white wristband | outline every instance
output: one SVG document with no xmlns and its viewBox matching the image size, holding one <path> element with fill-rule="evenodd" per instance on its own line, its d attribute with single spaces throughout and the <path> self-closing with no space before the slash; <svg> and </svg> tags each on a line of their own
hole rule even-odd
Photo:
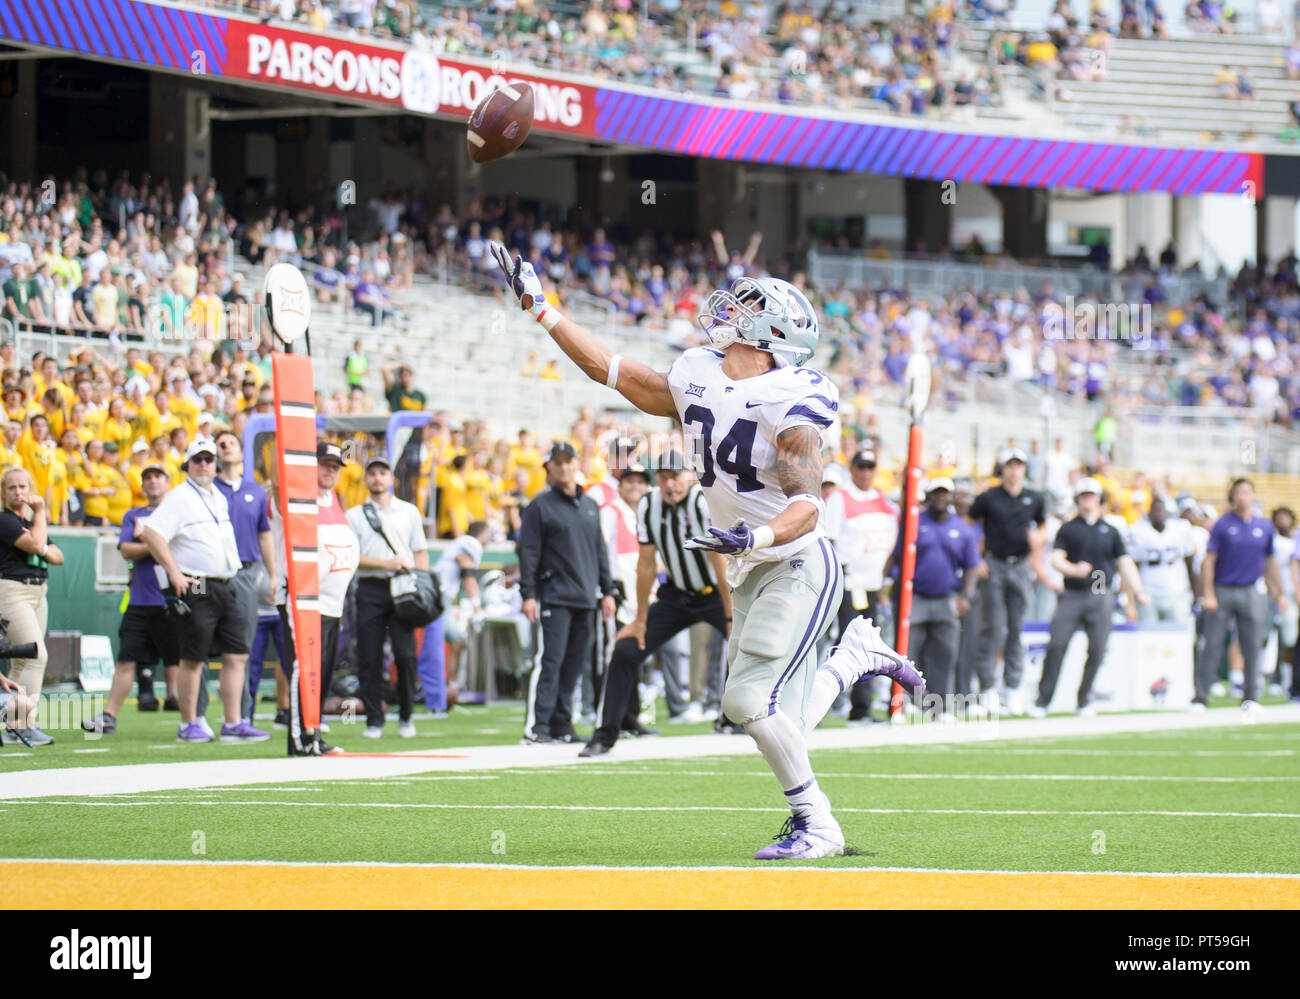
<svg viewBox="0 0 1300 999">
<path fill-rule="evenodd" d="M 609 362 L 608 373 L 605 382 L 606 386 L 612 389 L 617 389 L 619 370 L 621 359 L 621 355 L 614 355 Z"/>
<path fill-rule="evenodd" d="M 825 509 L 824 501 L 819 497 L 812 494 L 805 493 L 788 497 L 788 503 L 801 502 L 806 502 L 811 504 L 817 509 L 819 519 L 824 515 Z"/>
<path fill-rule="evenodd" d="M 546 306 L 537 317 L 537 321 L 541 324 L 543 328 L 549 332 L 560 322 L 563 317 L 558 310 Z"/>
<path fill-rule="evenodd" d="M 756 551 L 770 547 L 774 541 L 774 532 L 768 525 L 763 525 L 753 530 L 754 541 L 751 551 Z"/>
</svg>

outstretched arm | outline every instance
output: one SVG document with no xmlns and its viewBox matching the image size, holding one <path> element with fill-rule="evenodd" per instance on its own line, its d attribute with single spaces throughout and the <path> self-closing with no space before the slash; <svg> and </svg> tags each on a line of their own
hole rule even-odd
<svg viewBox="0 0 1300 999">
<path fill-rule="evenodd" d="M 614 388 L 636 407 L 649 415 L 675 417 L 677 413 L 668 384 L 667 376 L 639 362 L 618 358 L 614 378 L 610 377 L 616 356 L 613 351 L 580 325 L 564 316 L 544 299 L 541 284 L 532 267 L 517 256 L 512 260 L 507 249 L 500 243 L 490 243 L 491 251 L 507 277 L 509 286 L 523 308 L 534 316 L 566 354 L 589 378 Z"/>
</svg>

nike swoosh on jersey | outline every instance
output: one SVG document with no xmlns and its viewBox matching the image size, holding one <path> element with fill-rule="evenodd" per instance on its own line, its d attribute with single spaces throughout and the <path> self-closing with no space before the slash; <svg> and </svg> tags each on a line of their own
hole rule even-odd
<svg viewBox="0 0 1300 999">
<path fill-rule="evenodd" d="M 747 401 L 744 408 L 752 408 L 756 406 L 761 406 L 765 404 L 764 402 L 760 401 L 759 402 Z"/>
</svg>

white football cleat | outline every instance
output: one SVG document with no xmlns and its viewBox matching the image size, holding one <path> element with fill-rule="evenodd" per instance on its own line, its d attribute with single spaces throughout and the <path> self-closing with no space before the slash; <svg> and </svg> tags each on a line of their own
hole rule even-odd
<svg viewBox="0 0 1300 999">
<path fill-rule="evenodd" d="M 840 642 L 821 667 L 834 673 L 843 691 L 847 691 L 863 677 L 883 675 L 898 683 L 915 700 L 919 700 L 924 690 L 924 681 L 912 662 L 892 649 L 881 637 L 878 627 L 868 618 L 856 617 L 845 630 Z"/>
<path fill-rule="evenodd" d="M 413 721 L 399 722 L 398 733 L 399 737 L 405 739 L 415 738 L 417 734 Z"/>
<path fill-rule="evenodd" d="M 1035 704 L 1027 709 L 1027 714 L 1030 718 L 1039 719 L 1047 718 L 1048 714 L 1047 709 Z"/>
<path fill-rule="evenodd" d="M 774 843 L 757 851 L 753 858 L 759 860 L 782 859 L 813 859 L 844 854 L 844 838 L 838 825 L 833 819 L 829 819 L 830 824 L 810 825 L 810 818 L 791 816 L 774 839 Z M 828 816 L 820 821 L 825 823 Z"/>
<path fill-rule="evenodd" d="M 1008 690 L 1005 696 L 1005 705 L 1006 713 L 1014 717 L 1024 716 L 1026 712 L 1023 698 L 1019 690 Z"/>
<path fill-rule="evenodd" d="M 1250 700 L 1244 700 L 1241 705 L 1241 709 L 1242 713 L 1241 717 L 1243 722 L 1252 723 L 1258 720 L 1261 711 L 1261 707 L 1256 701 Z"/>
<path fill-rule="evenodd" d="M 383 735 L 383 728 L 380 726 L 368 726 L 361 735 L 365 738 L 372 739 L 380 739 Z"/>
<path fill-rule="evenodd" d="M 1193 701 L 1188 707 L 1187 709 L 1189 713 L 1204 713 L 1207 709 L 1206 704 L 1198 701 Z"/>
<path fill-rule="evenodd" d="M 1097 714 L 1095 707 L 1090 704 L 1076 708 L 1075 715 L 1078 717 L 1093 717 Z"/>
</svg>

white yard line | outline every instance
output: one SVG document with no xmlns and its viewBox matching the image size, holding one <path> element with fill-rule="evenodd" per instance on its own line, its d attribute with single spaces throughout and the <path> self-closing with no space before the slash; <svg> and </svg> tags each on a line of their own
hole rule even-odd
<svg viewBox="0 0 1300 999">
<path fill-rule="evenodd" d="M 135 799 L 128 801 L 109 801 L 83 798 L 74 800 L 40 799 L 11 801 L 10 805 L 70 806 L 96 808 L 120 807 L 139 808 L 173 805 L 180 806 L 346 808 L 393 809 L 523 811 L 666 813 L 789 813 L 786 807 L 690 805 L 637 806 L 633 805 L 511 804 L 488 804 L 381 802 L 317 802 L 266 800 L 229 801 L 176 798 Z M 840 807 L 835 809 L 837 814 L 916 815 L 1061 816 L 1111 817 L 1123 816 L 1300 819 L 1300 813 L 1182 811 L 1178 810 L 1087 810 L 905 809 Z"/>
<path fill-rule="evenodd" d="M 424 750 L 384 757 L 272 758 L 161 763 L 19 771 L 0 775 L 0 800 L 46 798 L 281 783 L 308 780 L 362 780 L 418 774 L 592 765 L 577 757 L 577 745 L 551 746 L 486 746 L 439 749 L 458 758 L 419 758 Z M 935 725 L 879 726 L 814 731 L 808 740 L 812 750 L 840 750 L 905 745 L 976 744 L 998 741 L 1061 738 L 1124 733 L 1172 733 L 1241 725 L 1239 708 L 1223 708 L 1195 714 L 1181 712 L 1101 715 L 1090 718 L 1067 717 L 951 726 Z M 615 761 L 672 760 L 757 756 L 750 737 L 707 734 L 666 738 L 620 740 L 612 754 Z M 1289 704 L 1260 709 L 1259 723 L 1300 723 L 1300 706 Z M 1269 739 L 1264 732 L 1241 733 L 1228 731 L 1223 736 L 1246 735 Z"/>
</svg>

